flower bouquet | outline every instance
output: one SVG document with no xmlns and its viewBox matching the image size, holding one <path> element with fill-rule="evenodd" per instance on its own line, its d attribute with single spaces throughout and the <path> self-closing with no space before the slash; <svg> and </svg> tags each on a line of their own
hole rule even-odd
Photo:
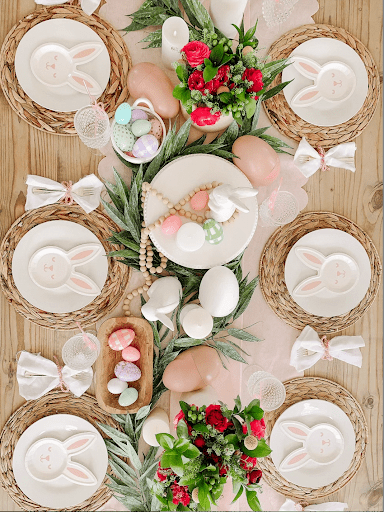
<svg viewBox="0 0 384 512">
<path fill-rule="evenodd" d="M 181 410 L 174 420 L 178 439 L 169 434 L 159 434 L 155 437 L 164 450 L 157 472 L 157 479 L 151 489 L 161 505 L 161 510 L 210 510 L 212 505 L 217 505 L 218 498 L 222 495 L 224 485 L 231 477 L 235 501 L 245 492 L 249 507 L 256 512 L 261 510 L 257 494 L 262 473 L 257 467 L 257 459 L 268 455 L 271 451 L 264 439 L 265 425 L 259 400 L 254 400 L 242 410 L 240 397 L 236 397 L 234 410 L 229 410 L 225 404 L 197 407 L 180 401 Z"/>
</svg>

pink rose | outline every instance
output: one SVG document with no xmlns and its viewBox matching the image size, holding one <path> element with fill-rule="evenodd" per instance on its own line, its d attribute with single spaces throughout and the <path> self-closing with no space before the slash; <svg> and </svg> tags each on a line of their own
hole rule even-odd
<svg viewBox="0 0 384 512">
<path fill-rule="evenodd" d="M 263 438 L 265 435 L 265 422 L 263 417 L 261 420 L 254 420 L 250 423 L 252 434 L 259 439 Z M 247 425 L 244 424 L 242 427 L 244 432 L 242 433 L 247 434 L 248 430 L 247 429 Z"/>
<path fill-rule="evenodd" d="M 191 121 L 199 126 L 213 125 L 219 120 L 220 116 L 219 112 L 212 114 L 210 107 L 197 107 L 191 114 Z"/>
<path fill-rule="evenodd" d="M 249 82 L 253 82 L 252 86 L 247 89 L 248 94 L 249 93 L 256 93 L 263 89 L 264 84 L 263 84 L 262 80 L 263 76 L 260 70 L 254 69 L 255 68 L 251 68 L 245 70 L 242 77 L 243 80 L 248 80 Z M 254 98 L 255 100 L 259 97 L 255 96 Z"/>
<path fill-rule="evenodd" d="M 217 92 L 218 88 L 226 83 L 229 79 L 229 74 L 230 70 L 229 65 L 224 65 L 219 68 L 219 69 L 217 73 L 213 79 L 205 84 L 205 88 L 208 89 L 211 94 L 213 94 Z"/>
<path fill-rule="evenodd" d="M 206 87 L 206 85 L 203 76 L 203 72 L 201 71 L 195 70 L 189 77 L 188 82 L 188 86 L 190 90 L 197 90 L 203 92 Z"/>
<path fill-rule="evenodd" d="M 241 456 L 240 461 L 240 467 L 248 472 L 249 472 L 256 466 L 257 462 L 257 458 L 251 457 L 243 453 Z"/>
<path fill-rule="evenodd" d="M 196 67 L 204 63 L 204 58 L 209 58 L 211 51 L 208 46 L 204 43 L 200 41 L 191 41 L 181 49 L 181 52 L 184 52 L 188 62 L 191 67 Z"/>
</svg>

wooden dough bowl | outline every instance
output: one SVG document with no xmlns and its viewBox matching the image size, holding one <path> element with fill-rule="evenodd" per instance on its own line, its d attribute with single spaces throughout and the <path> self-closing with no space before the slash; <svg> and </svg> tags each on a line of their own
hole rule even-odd
<svg viewBox="0 0 384 512">
<path fill-rule="evenodd" d="M 101 345 L 101 349 L 100 354 L 96 362 L 96 398 L 101 408 L 107 412 L 113 414 L 131 414 L 135 413 L 142 407 L 150 404 L 153 390 L 153 332 L 149 323 L 145 319 L 134 317 L 122 317 L 108 319 L 101 325 L 97 336 Z M 115 331 L 124 328 L 130 328 L 135 331 L 135 337 L 130 346 L 137 348 L 140 352 L 141 356 L 139 360 L 134 363 L 141 369 L 141 378 L 134 382 L 128 383 L 129 387 L 133 387 L 137 389 L 139 394 L 137 400 L 131 405 L 127 407 L 120 406 L 118 402 L 119 396 L 110 393 L 106 387 L 110 379 L 115 378 L 114 369 L 117 363 L 123 360 L 121 351 L 115 351 L 110 348 L 108 344 L 109 336 Z"/>
</svg>

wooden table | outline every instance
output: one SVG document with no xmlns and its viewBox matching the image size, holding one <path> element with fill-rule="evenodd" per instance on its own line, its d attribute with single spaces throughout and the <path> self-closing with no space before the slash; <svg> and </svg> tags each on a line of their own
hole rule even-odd
<svg viewBox="0 0 384 512">
<path fill-rule="evenodd" d="M 47 134 L 34 129 L 17 117 L 1 93 L 0 97 L 1 149 L 0 228 L 2 237 L 14 220 L 23 213 L 26 174 L 37 174 L 59 181 L 69 179 L 76 181 L 85 175 L 96 171 L 100 158 L 91 152 L 75 137 L 61 137 Z M 359 369 L 336 361 L 331 365 L 320 364 L 305 374 L 328 378 L 339 383 L 350 391 L 362 405 L 369 425 L 370 441 L 364 463 L 357 476 L 337 494 L 332 495 L 332 501 L 346 501 L 352 511 L 372 510 L 382 512 L 382 330 L 382 293 L 372 307 L 359 322 L 347 330 L 345 334 L 362 334 L 367 345 L 363 350 L 363 368 Z M 308 210 L 335 211 L 353 220 L 370 235 L 382 255 L 382 107 L 381 102 L 367 130 L 357 139 L 356 174 L 343 170 L 327 173 L 318 173 L 311 177 L 305 188 L 309 197 Z M 68 337 L 69 332 L 57 332 L 36 326 L 17 314 L 0 293 L 1 316 L 0 419 L 1 429 L 12 412 L 22 404 L 23 400 L 19 395 L 15 376 L 16 368 L 16 353 L 23 349 L 33 352 L 41 352 L 46 358 L 61 353 L 61 347 Z M 343 27 L 359 38 L 370 50 L 382 74 L 382 4 L 380 0 L 319 0 L 320 8 L 314 18 L 316 23 L 325 23 Z M 2 0 L 0 7 L 0 40 L 4 41 L 5 36 L 16 22 L 35 8 L 34 0 Z M 0 510 L 19 510 L 4 491 L 0 489 Z"/>
</svg>

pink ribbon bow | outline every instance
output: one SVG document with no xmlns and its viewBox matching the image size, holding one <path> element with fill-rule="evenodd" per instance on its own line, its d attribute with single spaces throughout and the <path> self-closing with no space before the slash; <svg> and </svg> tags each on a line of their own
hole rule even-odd
<svg viewBox="0 0 384 512">
<path fill-rule="evenodd" d="M 329 171 L 329 166 L 326 165 L 325 160 L 325 153 L 324 149 L 320 146 L 317 146 L 316 149 L 320 156 L 321 160 L 321 165 L 320 170 L 323 171 Z"/>
</svg>

